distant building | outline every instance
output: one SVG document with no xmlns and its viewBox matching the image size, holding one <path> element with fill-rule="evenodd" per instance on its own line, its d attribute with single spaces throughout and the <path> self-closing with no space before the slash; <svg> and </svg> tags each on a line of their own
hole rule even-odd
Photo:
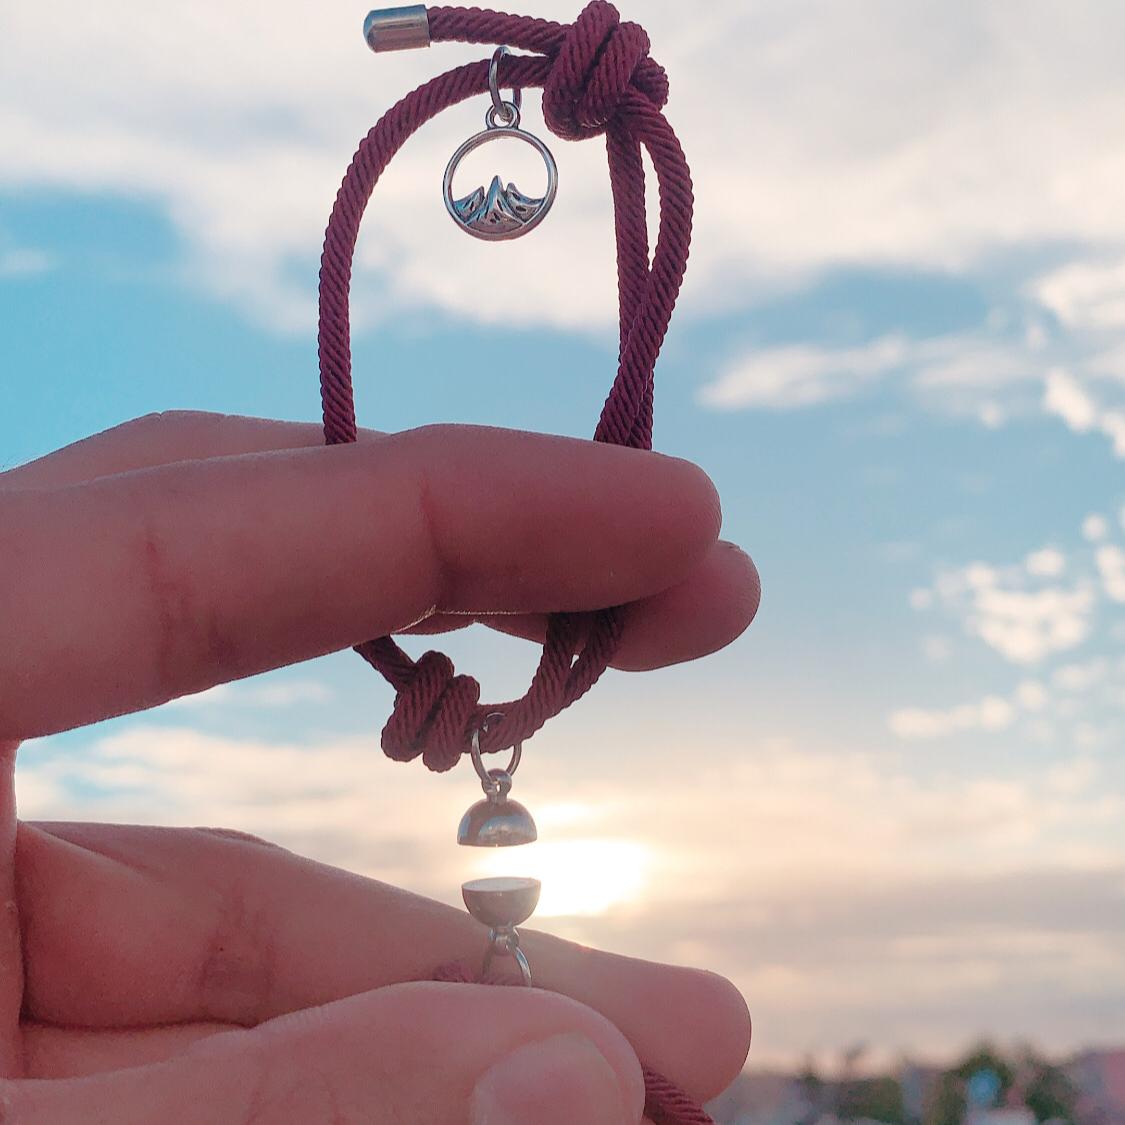
<svg viewBox="0 0 1125 1125">
<path fill-rule="evenodd" d="M 1077 1116 L 1082 1125 L 1125 1125 L 1125 1049 L 1085 1052 L 1074 1059 L 1067 1067 L 1067 1073 L 1077 1089 L 1079 1096 Z"/>
<path fill-rule="evenodd" d="M 813 1125 L 819 1115 L 819 1109 L 810 1103 L 798 1078 L 792 1075 L 750 1070 L 743 1072 L 725 1092 L 708 1105 L 707 1109 L 719 1125 Z"/>
<path fill-rule="evenodd" d="M 974 1108 L 965 1113 L 964 1125 L 1037 1125 L 1035 1114 L 1025 1106 L 1000 1106 L 1002 1107 Z"/>
</svg>

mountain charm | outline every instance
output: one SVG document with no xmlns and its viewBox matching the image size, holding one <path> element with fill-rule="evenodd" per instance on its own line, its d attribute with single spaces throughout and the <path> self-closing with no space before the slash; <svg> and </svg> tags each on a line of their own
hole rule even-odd
<svg viewBox="0 0 1125 1125">
<path fill-rule="evenodd" d="M 545 217 L 554 203 L 558 186 L 558 170 L 552 153 L 538 136 L 520 128 L 520 91 L 515 91 L 513 102 L 502 102 L 496 82 L 495 55 L 489 77 L 493 104 L 486 114 L 486 128 L 463 142 L 448 161 L 443 178 L 442 192 L 446 210 L 455 223 L 465 232 L 479 239 L 497 241 L 521 237 L 536 227 Z M 546 190 L 540 198 L 523 195 L 511 181 L 505 187 L 499 176 L 494 176 L 488 188 L 479 187 L 466 196 L 455 198 L 453 190 L 454 176 L 464 157 L 487 143 L 499 140 L 515 140 L 534 148 L 543 161 L 547 175 Z"/>
<path fill-rule="evenodd" d="M 514 232 L 524 227 L 541 209 L 545 199 L 525 196 L 510 182 L 505 189 L 499 176 L 494 176 L 487 191 L 480 186 L 467 196 L 454 201 L 453 206 L 463 225 L 470 230 L 493 237 Z"/>
</svg>

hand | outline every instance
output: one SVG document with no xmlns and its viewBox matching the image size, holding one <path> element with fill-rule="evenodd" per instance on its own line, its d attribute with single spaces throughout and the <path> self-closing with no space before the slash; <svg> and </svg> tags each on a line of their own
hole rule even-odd
<svg viewBox="0 0 1125 1125">
<path fill-rule="evenodd" d="M 542 990 L 435 984 L 424 980 L 442 962 L 479 956 L 480 927 L 460 911 L 318 864 L 235 832 L 70 824 L 16 824 L 11 775 L 18 741 L 144 709 L 187 693 L 334 651 L 385 633 L 455 628 L 477 619 L 540 640 L 547 613 L 631 602 L 617 665 L 638 670 L 693 658 L 726 644 L 749 624 L 758 604 L 758 578 L 747 556 L 718 541 L 719 505 L 703 473 L 682 461 L 593 443 L 471 427 L 432 427 L 397 435 L 366 434 L 355 446 L 324 448 L 317 426 L 175 413 L 140 419 L 0 476 L 0 752 L 0 879 L 9 907 L 0 930 L 0 1118 L 28 1125 L 165 1122 L 232 1125 L 333 1122 L 396 1125 L 636 1123 L 643 1101 L 637 1054 L 701 1099 L 717 1093 L 740 1070 L 750 1027 L 740 996 L 721 978 L 589 950 L 528 930 L 524 942 Z"/>
</svg>

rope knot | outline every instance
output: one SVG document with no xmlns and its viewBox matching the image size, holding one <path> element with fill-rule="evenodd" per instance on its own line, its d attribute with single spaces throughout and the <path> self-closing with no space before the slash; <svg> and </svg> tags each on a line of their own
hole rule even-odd
<svg viewBox="0 0 1125 1125">
<path fill-rule="evenodd" d="M 438 651 L 428 651 L 416 662 L 411 680 L 397 694 L 392 712 L 382 733 L 382 747 L 387 756 L 397 761 L 409 761 L 422 754 L 425 765 L 436 772 L 443 772 L 455 766 L 468 745 L 470 723 L 476 712 L 480 693 L 479 683 L 471 676 L 456 674 L 451 659 Z"/>
<path fill-rule="evenodd" d="M 663 68 L 649 57 L 650 40 L 644 29 L 636 23 L 621 21 L 617 9 L 606 0 L 592 0 L 566 32 L 543 89 L 543 108 L 546 121 L 551 131 L 564 139 L 577 140 L 589 138 L 604 132 L 631 91 L 641 94 L 658 110 L 666 104 L 669 90 L 667 77 Z"/>
</svg>

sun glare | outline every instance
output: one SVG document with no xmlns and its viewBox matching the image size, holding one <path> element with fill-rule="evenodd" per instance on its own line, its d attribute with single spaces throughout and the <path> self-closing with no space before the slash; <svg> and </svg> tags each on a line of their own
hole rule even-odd
<svg viewBox="0 0 1125 1125">
<path fill-rule="evenodd" d="M 651 849 L 638 841 L 613 838 L 584 838 L 572 840 L 538 842 L 518 848 L 518 855 L 508 848 L 482 851 L 474 866 L 474 875 L 487 876 L 518 874 L 538 878 L 542 883 L 542 892 L 536 917 L 587 916 L 602 914 L 617 906 L 637 901 L 645 891 L 653 858 Z"/>
</svg>

